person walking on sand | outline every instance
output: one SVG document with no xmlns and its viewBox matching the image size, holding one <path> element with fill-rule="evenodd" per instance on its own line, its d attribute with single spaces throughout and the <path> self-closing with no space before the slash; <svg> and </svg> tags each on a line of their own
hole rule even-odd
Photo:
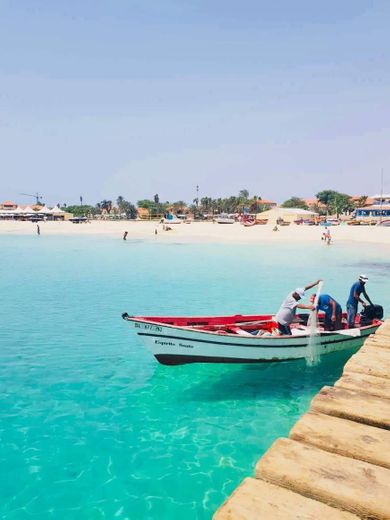
<svg viewBox="0 0 390 520">
<path fill-rule="evenodd" d="M 365 285 L 368 280 L 368 276 L 361 274 L 359 277 L 358 281 L 353 284 L 350 291 L 349 297 L 346 305 L 348 326 L 350 328 L 355 328 L 355 320 L 358 309 L 359 302 L 362 303 L 363 307 L 366 307 L 366 302 L 360 298 L 361 293 L 369 303 L 373 305 L 365 289 Z"/>
<path fill-rule="evenodd" d="M 128 231 L 125 231 L 123 236 L 123 240 L 126 241 L 127 239 Z"/>
<path fill-rule="evenodd" d="M 324 330 L 328 331 L 341 330 L 342 328 L 342 308 L 340 304 L 333 298 L 327 294 L 320 294 L 317 305 L 317 310 L 325 312 L 324 326 Z M 314 294 L 310 296 L 310 301 L 313 305 L 316 298 Z"/>
<path fill-rule="evenodd" d="M 306 305 L 298 302 L 305 296 L 305 291 L 310 289 L 319 284 L 320 279 L 315 282 L 309 284 L 303 288 L 298 288 L 291 292 L 283 302 L 275 317 L 280 334 L 285 335 L 292 335 L 290 326 L 295 317 L 296 312 L 296 308 L 303 309 L 315 310 L 314 304 Z"/>
<path fill-rule="evenodd" d="M 40 227 L 38 223 L 37 226 L 37 234 L 40 235 Z"/>
</svg>

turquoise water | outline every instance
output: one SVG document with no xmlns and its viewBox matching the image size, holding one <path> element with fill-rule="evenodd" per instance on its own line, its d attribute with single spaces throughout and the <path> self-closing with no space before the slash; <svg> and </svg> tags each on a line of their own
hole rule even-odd
<svg viewBox="0 0 390 520">
<path fill-rule="evenodd" d="M 247 246 L 161 243 L 97 238 L 41 237 L 0 237 L 1 250 L 0 279 L 2 292 L 0 351 L 0 519 L 207 519 L 245 476 L 253 474 L 254 464 L 276 437 L 286 434 L 321 386 L 334 382 L 351 352 L 326 356 L 318 367 L 309 368 L 302 362 L 271 365 L 191 365 L 167 368 L 158 364 L 119 315 L 125 310 L 131 314 L 198 314 L 249 313 L 275 310 L 287 291 L 321 277 L 325 279 L 324 291 L 334 295 L 344 305 L 348 289 L 359 273 L 366 272 L 370 278 L 367 288 L 372 299 L 390 309 L 388 285 L 389 249 L 339 245 L 277 245 Z"/>
</svg>

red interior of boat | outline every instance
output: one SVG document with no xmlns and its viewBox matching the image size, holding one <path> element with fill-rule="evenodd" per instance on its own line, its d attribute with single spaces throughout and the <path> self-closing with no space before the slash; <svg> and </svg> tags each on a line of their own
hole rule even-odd
<svg viewBox="0 0 390 520">
<path fill-rule="evenodd" d="M 277 327 L 272 315 L 243 315 L 239 314 L 233 316 L 195 317 L 149 317 L 144 317 L 138 316 L 136 318 L 150 322 L 181 327 L 188 327 L 200 330 L 220 333 L 223 334 L 263 333 L 273 333 Z M 297 329 L 305 327 L 307 324 L 308 314 L 297 314 L 296 318 L 291 327 Z M 324 313 L 319 313 L 318 317 L 319 325 L 319 329 L 323 330 Z M 343 313 L 343 328 L 347 329 L 346 313 Z M 359 326 L 359 315 L 357 315 L 356 326 Z M 373 325 L 381 322 L 374 320 Z"/>
</svg>

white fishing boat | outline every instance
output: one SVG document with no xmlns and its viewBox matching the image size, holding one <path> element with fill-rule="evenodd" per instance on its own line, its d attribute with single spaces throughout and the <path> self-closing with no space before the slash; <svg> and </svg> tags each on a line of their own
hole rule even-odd
<svg viewBox="0 0 390 520">
<path fill-rule="evenodd" d="M 161 317 L 130 316 L 126 312 L 121 317 L 134 327 L 135 331 L 159 362 L 166 365 L 175 365 L 198 362 L 207 363 L 256 363 L 294 360 L 308 357 L 309 339 L 313 337 L 307 324 L 308 314 L 299 314 L 292 326 L 292 336 L 280 335 L 272 315 L 241 315 L 210 317 Z M 347 329 L 345 313 L 343 317 L 343 329 L 331 332 L 323 330 L 323 316 L 319 313 L 317 334 L 315 338 L 315 347 L 318 355 L 339 351 L 361 346 L 367 336 L 375 332 L 382 322 L 383 310 L 382 315 L 365 317 L 356 323 L 356 327 Z"/>
<path fill-rule="evenodd" d="M 214 220 L 219 224 L 233 224 L 235 223 L 235 219 L 227 214 L 221 214 Z"/>
</svg>

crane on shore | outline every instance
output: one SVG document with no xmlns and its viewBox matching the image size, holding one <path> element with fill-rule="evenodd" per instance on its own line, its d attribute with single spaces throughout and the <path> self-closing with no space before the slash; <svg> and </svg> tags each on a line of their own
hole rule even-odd
<svg viewBox="0 0 390 520">
<path fill-rule="evenodd" d="M 29 194 L 23 193 L 19 194 L 22 195 L 32 197 L 36 199 L 36 204 L 40 204 L 40 202 L 43 196 L 37 192 L 34 194 Z"/>
</svg>

